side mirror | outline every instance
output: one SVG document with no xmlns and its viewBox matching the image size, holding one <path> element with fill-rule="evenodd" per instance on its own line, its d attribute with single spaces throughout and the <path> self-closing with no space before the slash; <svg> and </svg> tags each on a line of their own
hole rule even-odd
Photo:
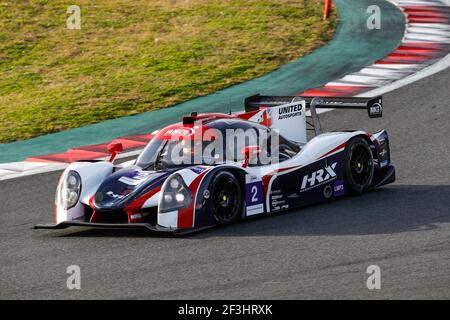
<svg viewBox="0 0 450 320">
<path fill-rule="evenodd" d="M 244 155 L 244 159 L 242 165 L 243 169 L 244 168 L 248 167 L 250 160 L 255 158 L 259 155 L 261 151 L 261 147 L 257 146 L 247 146 L 243 148 L 241 153 Z"/>
<path fill-rule="evenodd" d="M 108 151 L 111 155 L 109 161 L 112 162 L 113 162 L 117 155 L 119 153 L 123 151 L 123 147 L 122 143 L 118 142 L 120 143 L 110 143 L 108 146 Z"/>
<path fill-rule="evenodd" d="M 375 118 L 382 117 L 383 110 L 382 101 L 382 96 L 375 98 L 368 101 L 367 106 L 367 111 L 370 118 Z"/>
</svg>

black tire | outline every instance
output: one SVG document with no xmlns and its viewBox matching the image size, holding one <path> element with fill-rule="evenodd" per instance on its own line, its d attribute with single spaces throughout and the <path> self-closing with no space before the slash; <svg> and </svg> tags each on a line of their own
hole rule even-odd
<svg viewBox="0 0 450 320">
<path fill-rule="evenodd" d="M 242 192 L 240 184 L 237 178 L 231 172 L 221 171 L 214 178 L 211 185 L 211 210 L 215 220 L 222 225 L 227 225 L 236 221 L 240 216 L 242 209 L 243 202 L 242 199 Z"/>
<path fill-rule="evenodd" d="M 368 143 L 363 137 L 356 137 L 351 139 L 347 145 L 345 151 L 345 166 L 344 170 L 347 187 L 351 194 L 360 194 L 367 190 L 370 187 L 374 173 L 373 156 L 372 152 Z"/>
</svg>

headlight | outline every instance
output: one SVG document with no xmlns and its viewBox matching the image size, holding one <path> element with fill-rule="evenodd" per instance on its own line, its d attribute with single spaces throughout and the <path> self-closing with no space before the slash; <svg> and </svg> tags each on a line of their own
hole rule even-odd
<svg viewBox="0 0 450 320">
<path fill-rule="evenodd" d="M 192 195 L 189 189 L 185 184 L 182 178 L 179 174 L 173 174 L 166 180 L 162 187 L 161 191 L 161 195 L 159 201 L 159 212 L 161 213 L 168 212 L 176 210 L 180 208 L 184 208 L 188 207 L 191 203 L 192 199 Z"/>
<path fill-rule="evenodd" d="M 58 187 L 56 195 L 56 203 L 60 205 L 64 210 L 68 210 L 76 205 L 79 199 L 81 191 L 81 177 L 77 172 L 73 171 L 69 171 L 63 179 Z"/>
</svg>

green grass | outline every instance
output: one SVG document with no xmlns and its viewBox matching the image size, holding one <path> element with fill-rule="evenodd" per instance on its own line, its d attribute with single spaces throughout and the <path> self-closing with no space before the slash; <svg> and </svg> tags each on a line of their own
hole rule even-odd
<svg viewBox="0 0 450 320">
<path fill-rule="evenodd" d="M 0 143 L 10 142 L 123 116 L 166 107 L 265 74 L 290 61 L 308 53 L 331 38 L 335 27 L 335 15 L 328 21 L 321 21 L 323 4 L 318 0 L 119 0 L 75 1 L 81 8 L 81 30 L 66 29 L 67 9 L 74 1 L 50 0 L 19 1 L 0 0 Z"/>
</svg>

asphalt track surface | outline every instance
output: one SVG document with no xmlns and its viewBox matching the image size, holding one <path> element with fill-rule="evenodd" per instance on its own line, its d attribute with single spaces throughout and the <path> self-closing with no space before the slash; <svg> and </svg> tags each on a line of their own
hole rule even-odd
<svg viewBox="0 0 450 320">
<path fill-rule="evenodd" d="M 449 85 L 450 73 L 449 69 L 385 95 L 384 100 L 385 109 L 383 119 L 370 120 L 364 111 L 333 111 L 322 116 L 322 123 L 326 129 L 351 128 L 378 129 L 382 127 L 388 129 L 391 138 L 392 158 L 397 170 L 397 182 L 359 197 L 347 198 L 279 215 L 250 221 L 181 238 L 152 236 L 140 231 L 80 229 L 75 228 L 57 231 L 31 230 L 35 223 L 52 221 L 52 206 L 58 173 L 51 173 L 0 182 L 0 299 L 98 298 L 207 299 L 289 298 L 373 299 L 384 298 L 450 298 L 450 140 Z M 366 267 L 377 264 L 381 269 L 381 290 L 368 290 L 366 286 Z M 80 265 L 82 290 L 67 290 L 66 285 L 68 265 Z"/>
</svg>

